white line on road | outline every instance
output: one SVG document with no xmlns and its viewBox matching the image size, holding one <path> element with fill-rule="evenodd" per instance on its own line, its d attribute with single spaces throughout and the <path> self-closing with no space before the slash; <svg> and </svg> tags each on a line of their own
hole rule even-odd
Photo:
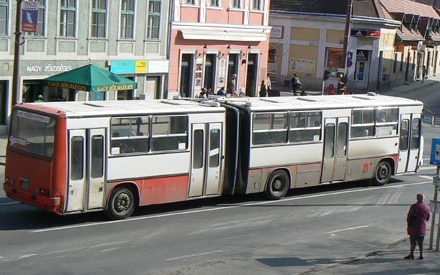
<svg viewBox="0 0 440 275">
<path fill-rule="evenodd" d="M 19 204 L 19 202 L 8 202 L 4 203 L 0 203 L 0 206 L 5 205 Z"/>
<path fill-rule="evenodd" d="M 25 254 L 27 255 L 23 255 L 18 258 L 19 259 L 23 259 L 35 256 L 39 255 L 37 254 Z"/>
<path fill-rule="evenodd" d="M 214 250 L 216 251 L 212 251 L 201 253 L 195 254 L 191 254 L 178 257 L 170 258 L 169 258 L 165 260 L 168 261 L 184 259 L 188 258 L 193 257 L 203 256 L 211 254 L 220 253 L 223 251 L 221 250 Z"/>
<path fill-rule="evenodd" d="M 433 176 L 424 175 L 420 175 L 419 177 L 424 179 L 431 180 L 433 179 Z"/>
<path fill-rule="evenodd" d="M 423 181 L 425 182 L 410 183 L 406 183 L 390 186 L 386 186 L 370 187 L 365 189 L 349 190 L 332 192 L 328 193 L 324 193 L 302 196 L 297 196 L 274 201 L 272 200 L 259 202 L 255 202 L 240 204 L 229 206 L 220 206 L 216 208 L 202 209 L 177 212 L 147 216 L 143 216 L 131 218 L 124 220 L 117 220 L 101 222 L 95 222 L 84 224 L 65 226 L 55 227 L 43 229 L 33 230 L 29 231 L 29 233 L 39 233 L 62 230 L 88 227 L 112 224 L 115 223 L 125 223 L 135 221 L 152 219 L 176 216 L 199 213 L 217 211 L 232 209 L 241 207 L 256 206 L 258 205 L 275 204 L 285 201 L 293 201 L 313 198 L 345 194 L 361 192 L 366 192 L 374 190 L 385 189 L 400 188 L 420 185 L 427 184 L 432 184 L 432 181 Z"/>
<path fill-rule="evenodd" d="M 337 230 L 326 232 L 328 234 L 332 234 L 345 231 L 354 230 L 363 228 L 367 228 L 369 226 L 367 225 L 362 225 L 364 226 L 360 226 L 347 228 Z"/>
</svg>

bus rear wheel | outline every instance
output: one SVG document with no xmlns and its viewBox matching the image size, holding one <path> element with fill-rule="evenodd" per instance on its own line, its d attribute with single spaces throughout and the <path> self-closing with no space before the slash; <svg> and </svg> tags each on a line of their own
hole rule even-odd
<svg viewBox="0 0 440 275">
<path fill-rule="evenodd" d="M 273 173 L 272 174 L 269 179 L 266 189 L 265 196 L 269 199 L 275 200 L 280 199 L 286 195 L 289 189 L 290 185 L 289 177 L 288 176 L 286 172 L 282 170 L 278 170 Z"/>
<path fill-rule="evenodd" d="M 106 213 L 109 218 L 114 220 L 118 220 L 127 218 L 134 212 L 135 208 L 135 201 L 134 196 L 132 190 L 126 187 L 117 187 L 112 193 Z"/>
<path fill-rule="evenodd" d="M 377 167 L 373 178 L 372 181 L 373 185 L 378 186 L 380 186 L 386 184 L 390 179 L 392 173 L 392 169 L 390 163 L 387 161 L 381 161 Z"/>
</svg>

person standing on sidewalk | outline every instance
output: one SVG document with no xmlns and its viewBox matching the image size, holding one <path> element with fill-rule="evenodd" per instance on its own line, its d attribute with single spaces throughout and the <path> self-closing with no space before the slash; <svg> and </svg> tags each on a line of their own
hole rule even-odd
<svg viewBox="0 0 440 275">
<path fill-rule="evenodd" d="M 417 244 L 419 248 L 419 258 L 417 259 L 423 260 L 423 246 L 424 236 L 426 235 L 427 223 L 430 217 L 430 207 L 422 201 L 424 200 L 424 194 L 416 194 L 417 202 L 411 205 L 407 215 L 407 232 L 410 237 L 410 253 L 403 259 L 414 259 L 414 251 Z"/>
<path fill-rule="evenodd" d="M 299 78 L 296 74 L 295 72 L 292 77 L 290 83 L 291 81 L 292 91 L 294 96 L 297 96 L 297 92 L 301 90 L 301 83 Z"/>
<path fill-rule="evenodd" d="M 427 77 L 427 70 L 425 65 L 423 65 L 422 70 L 422 84 Z"/>
</svg>

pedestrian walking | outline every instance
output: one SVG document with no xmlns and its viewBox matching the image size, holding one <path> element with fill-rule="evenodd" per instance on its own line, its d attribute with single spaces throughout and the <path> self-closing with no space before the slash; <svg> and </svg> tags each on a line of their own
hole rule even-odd
<svg viewBox="0 0 440 275">
<path fill-rule="evenodd" d="M 427 77 L 427 70 L 425 65 L 423 65 L 422 70 L 422 84 Z"/>
<path fill-rule="evenodd" d="M 263 79 L 260 86 L 260 90 L 259 95 L 261 97 L 266 97 L 267 95 L 267 90 L 266 85 L 264 80 Z"/>
<path fill-rule="evenodd" d="M 267 91 L 270 91 L 271 89 L 271 81 L 270 76 L 268 73 L 267 76 L 266 83 Z"/>
<path fill-rule="evenodd" d="M 293 91 L 294 96 L 297 96 L 297 92 L 301 90 L 301 83 L 299 77 L 295 74 L 297 73 L 294 73 L 291 79 L 292 93 Z"/>
<path fill-rule="evenodd" d="M 427 223 L 430 217 L 430 207 L 422 201 L 425 199 L 423 194 L 417 194 L 416 196 L 417 202 L 411 205 L 407 215 L 407 232 L 410 237 L 410 254 L 403 258 L 410 260 L 414 259 L 414 252 L 416 245 L 419 247 L 419 255 L 418 259 L 423 260 L 423 243 L 426 232 Z"/>
</svg>

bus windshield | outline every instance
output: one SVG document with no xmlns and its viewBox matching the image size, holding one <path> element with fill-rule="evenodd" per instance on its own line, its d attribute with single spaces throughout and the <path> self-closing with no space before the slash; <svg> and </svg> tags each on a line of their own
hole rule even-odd
<svg viewBox="0 0 440 275">
<path fill-rule="evenodd" d="M 51 118 L 51 117 L 28 112 L 20 110 L 13 111 L 11 122 L 11 131 L 9 141 L 9 146 L 18 150 L 44 157 L 52 157 L 54 145 L 55 123 L 55 119 Z"/>
</svg>

